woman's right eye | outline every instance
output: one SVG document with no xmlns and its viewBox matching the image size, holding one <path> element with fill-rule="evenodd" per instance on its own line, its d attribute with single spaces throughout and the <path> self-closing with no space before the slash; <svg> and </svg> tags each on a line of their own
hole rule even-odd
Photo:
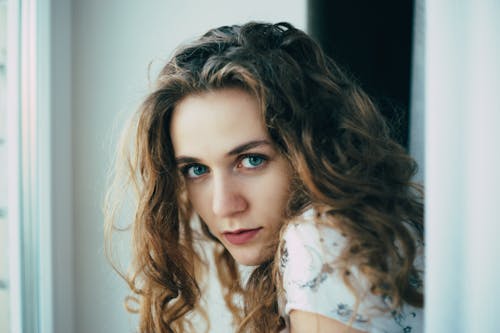
<svg viewBox="0 0 500 333">
<path fill-rule="evenodd" d="M 208 172 L 208 168 L 206 166 L 199 164 L 192 164 L 186 166 L 182 168 L 182 173 L 188 178 L 198 178 Z"/>
</svg>

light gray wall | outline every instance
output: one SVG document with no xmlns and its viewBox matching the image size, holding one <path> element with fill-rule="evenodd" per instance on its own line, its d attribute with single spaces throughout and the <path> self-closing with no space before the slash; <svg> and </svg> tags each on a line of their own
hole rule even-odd
<svg viewBox="0 0 500 333">
<path fill-rule="evenodd" d="M 500 2 L 487 0 L 461 1 L 426 1 L 425 16 L 426 39 L 425 44 L 425 70 L 426 216 L 426 332 L 498 332 L 500 325 L 500 288 L 498 284 L 500 280 L 500 243 L 497 238 L 500 233 L 499 213 L 500 199 L 498 193 L 500 186 L 500 151 L 498 145 L 500 141 L 500 94 Z"/>
<path fill-rule="evenodd" d="M 72 104 L 73 209 L 74 213 L 75 333 L 85 333 L 132 332 L 135 326 L 135 317 L 127 314 L 123 306 L 123 299 L 127 292 L 126 286 L 111 269 L 103 256 L 103 217 L 101 211 L 102 201 L 105 190 L 106 172 L 113 154 L 117 134 L 113 130 L 120 113 L 129 113 L 134 110 L 147 90 L 148 80 L 148 66 L 151 61 L 166 59 L 180 42 L 189 40 L 212 27 L 227 24 L 243 23 L 250 20 L 288 21 L 301 28 L 306 28 L 306 0 L 202 1 L 187 0 L 181 1 L 163 1 L 73 0 L 72 5 L 72 79 L 71 84 Z M 219 328 L 211 331 L 223 332 L 226 324 L 222 319 Z"/>
<path fill-rule="evenodd" d="M 52 86 L 46 90 L 50 93 L 49 101 L 50 109 L 50 131 L 51 151 L 50 161 L 51 165 L 50 188 L 52 196 L 50 200 L 51 210 L 52 234 L 49 241 L 51 247 L 53 272 L 48 274 L 52 279 L 52 294 L 48 301 L 52 303 L 52 316 L 50 320 L 42 319 L 44 332 L 52 329 L 54 333 L 63 333 L 73 329 L 75 315 L 74 311 L 75 289 L 74 237 L 73 212 L 73 178 L 72 161 L 71 157 L 74 150 L 72 146 L 72 106 L 71 102 L 72 88 L 72 79 L 71 20 L 71 1 L 63 0 L 52 0 L 50 8 L 44 4 L 50 18 L 50 31 L 46 41 L 50 44 L 50 49 L 47 53 L 47 60 L 50 71 L 48 75 Z M 46 316 L 50 313 L 49 309 L 42 310 L 42 316 Z M 42 195 L 47 198 L 48 193 Z M 41 307 L 47 307 L 46 303 Z"/>
</svg>

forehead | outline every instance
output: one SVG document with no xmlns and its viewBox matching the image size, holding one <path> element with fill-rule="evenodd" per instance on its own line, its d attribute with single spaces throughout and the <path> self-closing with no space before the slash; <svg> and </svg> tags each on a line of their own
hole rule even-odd
<svg viewBox="0 0 500 333">
<path fill-rule="evenodd" d="M 255 97 L 241 89 L 232 88 L 212 91 L 189 95 L 181 100 L 174 109 L 170 125 L 170 133 L 176 156 L 182 155 L 186 156 L 199 157 L 226 153 L 237 146 L 253 140 L 269 140 L 268 133 L 262 119 L 258 101 Z"/>
</svg>

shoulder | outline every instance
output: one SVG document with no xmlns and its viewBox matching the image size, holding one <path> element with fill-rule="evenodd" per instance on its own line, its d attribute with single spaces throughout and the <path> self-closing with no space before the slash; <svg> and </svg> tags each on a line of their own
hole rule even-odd
<svg viewBox="0 0 500 333">
<path fill-rule="evenodd" d="M 328 261 L 332 261 L 339 255 L 346 244 L 347 240 L 343 234 L 331 223 L 326 222 L 320 217 L 316 216 L 316 212 L 311 208 L 298 217 L 293 220 L 286 226 L 282 236 L 284 255 L 285 259 L 293 259 L 292 263 L 299 260 L 302 263 L 314 264 L 315 260 Z M 285 266 L 287 261 L 281 263 Z"/>
<path fill-rule="evenodd" d="M 310 209 L 303 214 L 300 218 L 289 223 L 283 233 L 283 240 L 282 253 L 280 267 L 295 278 L 305 275 L 315 275 L 316 271 L 322 267 L 323 263 L 333 263 L 340 254 L 346 243 L 346 239 L 339 230 L 330 225 L 322 223 L 317 223 L 314 210 Z M 298 272 L 293 268 L 299 268 Z"/>
<path fill-rule="evenodd" d="M 360 316 L 354 315 L 355 296 L 345 284 L 343 280 L 343 271 L 340 267 L 338 260 L 346 244 L 347 240 L 334 225 L 325 223 L 314 216 L 314 211 L 310 210 L 294 221 L 290 222 L 284 231 L 280 265 L 280 270 L 282 277 L 284 299 L 281 309 L 282 314 L 287 317 L 293 309 L 322 315 L 348 324 L 352 318 L 355 328 L 364 328 L 363 324 L 366 320 Z"/>
<path fill-rule="evenodd" d="M 374 327 L 381 327 L 388 332 L 395 332 L 402 327 L 413 327 L 415 332 L 419 332 L 423 314 L 421 310 L 406 306 L 399 312 L 386 312 L 387 305 L 382 297 L 371 294 L 368 282 L 356 267 L 346 267 L 342 254 L 349 241 L 335 225 L 335 221 L 324 221 L 311 210 L 288 224 L 282 234 L 282 242 L 280 261 L 280 269 L 283 293 L 280 302 L 280 312 L 287 321 L 293 309 L 322 315 L 348 325 L 362 331 L 375 331 Z M 351 287 L 346 284 L 346 272 L 348 268 Z M 362 299 L 357 299 L 356 295 L 362 295 Z M 354 294 L 352 287 L 357 290 Z"/>
<path fill-rule="evenodd" d="M 294 245 L 303 246 L 323 247 L 332 248 L 342 248 L 346 243 L 346 238 L 334 225 L 333 221 L 327 221 L 321 217 L 316 215 L 316 213 L 313 209 L 309 209 L 300 216 L 289 223 L 286 227 L 283 233 L 283 239 L 286 243 L 288 247 L 293 247 Z"/>
<path fill-rule="evenodd" d="M 329 271 L 331 267 L 341 253 L 346 244 L 347 240 L 338 229 L 334 228 L 332 224 L 320 223 L 313 209 L 309 209 L 303 214 L 289 223 L 283 233 L 283 248 L 280 266 L 286 280 L 301 281 L 308 281 L 321 275 L 321 271 Z"/>
</svg>

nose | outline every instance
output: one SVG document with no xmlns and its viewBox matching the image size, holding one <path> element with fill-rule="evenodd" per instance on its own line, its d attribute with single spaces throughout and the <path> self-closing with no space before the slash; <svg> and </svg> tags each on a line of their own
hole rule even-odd
<svg viewBox="0 0 500 333">
<path fill-rule="evenodd" d="M 219 176 L 214 176 L 212 206 L 214 214 L 219 217 L 229 217 L 245 211 L 248 207 L 248 203 L 242 191 L 242 187 L 237 180 L 228 175 L 217 175 Z"/>
</svg>

